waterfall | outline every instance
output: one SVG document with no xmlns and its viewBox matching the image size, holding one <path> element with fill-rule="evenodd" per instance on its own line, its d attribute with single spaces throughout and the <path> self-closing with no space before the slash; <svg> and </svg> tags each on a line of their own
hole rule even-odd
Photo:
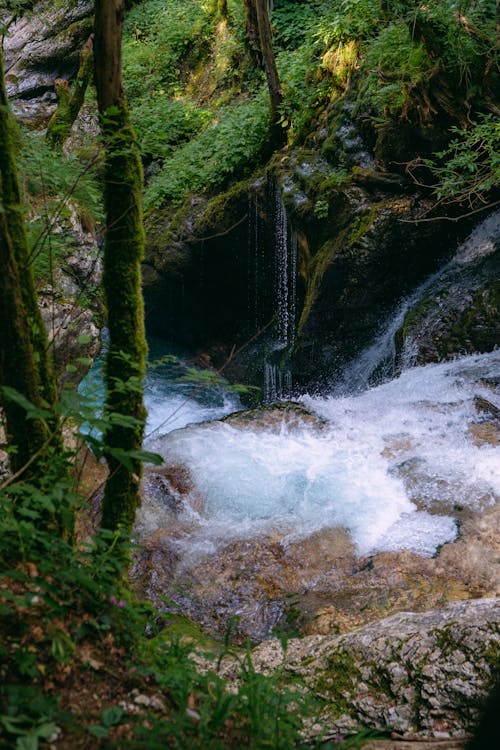
<svg viewBox="0 0 500 750">
<path fill-rule="evenodd" d="M 274 194 L 275 258 L 276 298 L 277 342 L 282 348 L 293 345 L 295 337 L 296 291 L 297 255 L 297 234 L 290 228 L 286 209 L 279 188 L 274 182 L 273 190 Z"/>
<path fill-rule="evenodd" d="M 263 324 L 262 315 L 263 307 L 261 297 L 261 291 L 265 269 L 264 244 L 262 241 L 259 214 L 258 198 L 256 194 L 248 196 L 248 237 L 247 241 L 248 285 L 248 315 L 251 328 L 255 334 Z"/>
<path fill-rule="evenodd" d="M 417 343 L 411 336 L 405 342 L 402 352 L 398 355 L 396 347 L 396 335 L 403 325 L 407 314 L 424 299 L 432 297 L 433 305 L 428 317 L 439 321 L 443 314 L 443 304 L 440 296 L 443 289 L 457 307 L 465 307 L 468 297 L 464 295 L 461 286 L 467 267 L 472 266 L 493 253 L 498 248 L 500 241 L 500 211 L 497 211 L 478 224 L 465 241 L 461 243 L 452 259 L 418 286 L 413 293 L 402 299 L 381 326 L 372 344 L 355 357 L 344 369 L 341 378 L 333 385 L 333 393 L 338 394 L 361 392 L 371 385 L 385 381 L 399 372 L 416 365 Z M 480 274 L 476 279 L 469 282 L 468 292 L 480 286 Z"/>
<path fill-rule="evenodd" d="M 296 295 L 298 243 L 297 234 L 290 225 L 286 209 L 278 184 L 272 179 L 269 190 L 269 201 L 273 226 L 272 247 L 274 258 L 274 286 L 275 290 L 274 311 L 275 321 L 274 336 L 269 354 L 264 365 L 264 401 L 268 403 L 290 397 L 292 386 L 292 375 L 288 360 L 288 354 L 293 346 L 296 333 Z"/>
</svg>

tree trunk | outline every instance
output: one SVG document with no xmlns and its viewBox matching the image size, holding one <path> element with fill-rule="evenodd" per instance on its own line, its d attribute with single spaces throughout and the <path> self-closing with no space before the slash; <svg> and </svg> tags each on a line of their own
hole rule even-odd
<svg viewBox="0 0 500 750">
<path fill-rule="evenodd" d="M 30 334 L 28 322 L 25 312 L 19 275 L 12 241 L 7 224 L 6 213 L 0 210 L 0 262 L 2 270 L 0 276 L 0 385 L 14 389 L 36 406 L 41 407 L 40 384 Z M 24 467 L 29 465 L 32 458 L 43 451 L 49 440 L 49 432 L 44 422 L 39 419 L 27 420 L 25 409 L 15 401 L 0 394 L 0 402 L 4 411 L 8 446 L 15 447 L 15 452 L 10 453 L 10 464 L 14 473 L 21 471 Z M 0 208 L 3 204 L 3 196 L 0 188 Z M 3 148 L 2 136 L 0 132 L 0 148 Z"/>
<path fill-rule="evenodd" d="M 263 69 L 264 67 L 260 46 L 260 39 L 255 4 L 255 0 L 243 0 L 245 9 L 245 13 L 246 33 L 250 55 L 253 63 Z"/>
<path fill-rule="evenodd" d="M 0 49 L 0 173 L 2 184 L 2 193 L 3 207 L 20 280 L 22 300 L 29 329 L 32 346 L 37 358 L 40 383 L 40 395 L 51 407 L 57 399 L 57 389 L 50 354 L 47 334 L 38 305 L 29 253 L 19 180 L 15 158 L 15 148 L 13 136 L 13 123 L 10 116 L 4 78 L 3 61 Z"/>
<path fill-rule="evenodd" d="M 272 34 L 269 13 L 269 7 L 268 0 L 253 0 L 257 21 L 259 34 L 260 46 L 270 96 L 271 114 L 271 119 L 272 123 L 277 122 L 280 107 L 283 99 L 283 95 L 276 65 L 272 41 Z"/>
<path fill-rule="evenodd" d="M 269 11 L 269 0 L 244 0 L 246 12 L 246 25 L 251 49 L 257 47 L 261 65 L 265 71 L 270 99 L 270 122 L 271 147 L 279 147 L 285 141 L 285 132 L 279 123 L 279 112 L 283 99 L 283 94 L 276 64 L 272 40 L 272 32 Z"/>
<path fill-rule="evenodd" d="M 131 452 L 141 450 L 145 415 L 142 393 L 146 349 L 140 267 L 145 245 L 142 215 L 142 168 L 137 141 L 130 122 L 122 85 L 121 46 L 123 15 L 123 0 L 95 0 L 95 36 L 94 47 L 95 73 L 101 129 L 104 138 L 105 156 L 104 172 L 106 224 L 103 285 L 108 315 L 109 347 L 106 362 L 106 412 L 111 423 L 105 435 L 109 473 L 103 501 L 102 527 L 113 530 L 121 529 L 128 535 L 133 527 L 136 509 L 140 503 L 139 488 L 142 462 L 128 455 L 124 462 L 120 459 Z M 124 425 L 124 421 L 133 419 L 133 424 Z"/>
<path fill-rule="evenodd" d="M 68 87 L 68 82 L 64 79 L 57 79 L 55 83 L 55 90 L 58 96 L 58 107 L 48 123 L 46 134 L 46 138 L 54 147 L 61 149 L 66 139 L 70 136 L 72 127 L 83 105 L 86 91 L 91 80 L 93 71 L 93 34 L 84 45 L 80 54 L 80 64 L 77 76 L 72 90 Z"/>
<path fill-rule="evenodd" d="M 0 50 L 0 282 L 0 384 L 14 389 L 36 406 L 46 405 L 50 409 L 54 406 L 56 394 L 55 381 L 48 351 L 48 339 L 38 306 L 30 262 L 12 134 L 13 125 L 10 115 L 5 87 L 2 55 Z M 26 410 L 8 398 L 2 398 L 2 404 L 5 415 L 9 443 L 17 448 L 17 452 L 11 455 L 11 467 L 17 473 L 37 454 L 41 454 L 49 441 L 50 431 L 54 431 L 52 442 L 58 444 L 58 425 L 55 417 L 46 423 L 38 419 L 26 420 Z"/>
</svg>

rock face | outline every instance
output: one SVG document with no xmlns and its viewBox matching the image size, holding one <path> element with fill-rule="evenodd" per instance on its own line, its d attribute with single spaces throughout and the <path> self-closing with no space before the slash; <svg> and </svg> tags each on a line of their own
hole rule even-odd
<svg viewBox="0 0 500 750">
<path fill-rule="evenodd" d="M 64 256 L 55 272 L 53 283 L 47 284 L 39 290 L 39 302 L 51 344 L 55 370 L 60 382 L 78 382 L 89 369 L 84 359 L 93 360 L 99 351 L 100 346 L 99 303 L 97 297 L 101 274 L 101 259 L 94 229 L 86 227 L 79 215 L 78 210 L 71 202 L 67 202 L 59 211 L 55 233 L 64 238 L 65 250 Z"/>
<path fill-rule="evenodd" d="M 14 102 L 14 108 L 17 116 L 28 121 L 46 121 L 50 116 L 56 104 L 56 96 L 54 92 L 54 79 L 59 78 L 71 78 L 78 68 L 79 52 L 92 31 L 92 20 L 93 6 L 90 0 L 43 0 L 36 4 L 33 14 L 27 14 L 10 27 L 9 34 L 4 40 L 4 47 L 7 93 Z"/>
<path fill-rule="evenodd" d="M 478 710 L 492 686 L 500 663 L 500 600 L 496 598 L 452 603 L 444 608 L 418 614 L 403 612 L 341 636 L 316 636 L 289 640 L 285 654 L 279 641 L 266 641 L 253 651 L 253 661 L 257 670 L 268 673 L 282 666 L 287 674 L 300 679 L 322 702 L 321 719 L 327 724 L 329 736 L 353 730 L 360 726 L 440 738 L 459 736 L 471 731 L 477 718 Z M 312 736 L 319 727 L 310 725 L 306 731 Z"/>
<path fill-rule="evenodd" d="M 415 220 L 429 204 L 398 181 L 381 180 L 374 171 L 358 168 L 341 187 L 334 180 L 335 169 L 313 151 L 305 150 L 282 159 L 265 173 L 232 187 L 227 193 L 210 201 L 197 200 L 173 217 L 150 217 L 145 288 L 149 324 L 154 334 L 215 355 L 213 364 L 220 366 L 233 347 L 253 341 L 227 375 L 261 385 L 264 379 L 263 357 L 277 365 L 287 360 L 295 384 L 306 386 L 331 379 L 374 338 L 381 324 L 400 302 L 451 257 L 459 241 L 470 231 L 470 224 L 441 221 L 415 224 Z M 496 318 L 491 309 L 494 290 L 473 303 L 487 310 L 468 350 L 490 351 L 495 335 Z M 482 289 L 478 276 L 472 276 L 468 287 L 463 279 L 459 315 L 470 315 L 473 294 Z M 495 278 L 494 271 L 485 270 L 487 284 Z M 279 329 L 285 316 L 288 329 L 285 336 Z M 442 336 L 451 337 L 449 325 Z"/>
</svg>

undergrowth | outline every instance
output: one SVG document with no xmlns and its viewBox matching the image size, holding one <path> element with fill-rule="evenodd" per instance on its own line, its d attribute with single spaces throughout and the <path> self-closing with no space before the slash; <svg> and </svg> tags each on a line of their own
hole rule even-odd
<svg viewBox="0 0 500 750">
<path fill-rule="evenodd" d="M 64 455 L 53 454 L 48 474 L 35 483 L 17 481 L 7 476 L 0 487 L 0 618 L 0 746 L 26 750 L 47 746 L 67 749 L 108 747 L 157 748 L 283 748 L 303 746 L 300 734 L 303 718 L 312 712 L 313 704 L 300 687 L 289 683 L 281 669 L 270 678 L 255 672 L 249 651 L 232 651 L 233 672 L 223 680 L 216 667 L 229 645 L 213 645 L 210 653 L 177 633 L 161 633 L 169 618 L 148 603 L 137 600 L 131 592 L 123 571 L 123 542 L 118 533 L 99 531 L 90 540 L 80 539 L 77 545 L 47 529 L 46 514 L 71 515 L 75 507 L 81 514 L 90 512 L 76 492 L 76 480 L 68 481 L 61 465 L 75 460 L 70 451 Z M 80 406 L 79 397 L 69 388 L 59 407 L 66 419 L 79 422 L 91 420 L 88 402 Z M 91 444 L 98 455 L 106 451 L 105 441 L 95 436 Z M 103 423 L 113 415 L 93 417 L 103 436 L 107 433 Z M 191 658 L 195 650 L 203 665 L 202 670 Z M 28 419 L 35 409 L 26 404 Z M 145 460 L 157 460 L 153 455 L 143 454 Z"/>
<path fill-rule="evenodd" d="M 18 160 L 26 209 L 28 238 L 35 276 L 39 285 L 53 281 L 54 270 L 61 267 L 74 248 L 75 240 L 71 233 L 72 223 L 76 217 L 88 230 L 94 231 L 97 223 L 102 219 L 102 200 L 100 186 L 97 178 L 98 156 L 89 162 L 83 161 L 73 154 L 66 156 L 51 147 L 45 139 L 43 133 L 25 130 L 20 133 Z"/>
<path fill-rule="evenodd" d="M 292 146 L 313 127 L 317 117 L 354 85 L 350 95 L 355 104 L 353 116 L 370 124 L 375 130 L 400 121 L 426 127 L 437 119 L 446 128 L 457 126 L 468 129 L 477 125 L 479 117 L 491 108 L 500 79 L 495 0 L 442 0 L 431 5 L 405 0 L 278 0 L 273 5 L 274 47 L 284 95 L 280 121 Z M 128 18 L 124 48 L 125 78 L 133 118 L 139 128 L 144 158 L 150 165 L 145 207 L 157 209 L 164 204 L 183 202 L 189 195 L 224 188 L 230 181 L 250 172 L 266 152 L 268 99 L 263 72 L 250 65 L 241 2 L 229 0 L 227 18 L 220 20 L 217 3 L 212 0 L 147 0 L 134 8 Z"/>
</svg>

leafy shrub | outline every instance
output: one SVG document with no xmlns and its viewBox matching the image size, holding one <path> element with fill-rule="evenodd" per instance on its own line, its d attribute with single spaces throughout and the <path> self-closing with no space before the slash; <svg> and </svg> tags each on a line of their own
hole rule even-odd
<svg viewBox="0 0 500 750">
<path fill-rule="evenodd" d="M 131 11 L 125 24 L 123 49 L 124 73 L 128 97 L 133 102 L 134 98 L 144 96 L 145 87 L 151 92 L 164 89 L 171 93 L 178 91 L 181 84 L 181 68 L 182 62 L 188 51 L 196 46 L 200 48 L 208 41 L 212 18 L 203 3 L 192 0 L 148 0 Z"/>
<path fill-rule="evenodd" d="M 25 200 L 28 207 L 27 225 L 28 237 L 37 281 L 48 281 L 52 269 L 59 265 L 72 247 L 72 239 L 61 229 L 62 223 L 60 219 L 70 214 L 66 203 L 70 200 L 81 216 L 90 217 L 91 222 L 99 221 L 102 217 L 102 198 L 99 184 L 96 176 L 98 153 L 94 162 L 81 162 L 76 155 L 66 156 L 51 147 L 41 133 L 27 131 L 22 133 L 21 146 L 18 160 Z"/>
<path fill-rule="evenodd" d="M 379 112 L 387 114 L 395 114 L 401 111 L 407 100 L 411 89 L 426 77 L 432 69 L 432 63 L 423 45 L 412 40 L 410 31 L 407 24 L 392 24 L 381 31 L 379 35 L 368 46 L 364 63 L 364 68 L 368 73 L 367 79 L 361 93 L 361 99 L 367 102 Z"/>
<path fill-rule="evenodd" d="M 167 200 L 177 202 L 192 191 L 202 192 L 222 184 L 233 174 L 239 173 L 255 163 L 267 135 L 269 115 L 269 109 L 266 90 L 262 89 L 258 96 L 221 110 L 218 114 L 217 121 L 208 127 L 198 136 L 176 150 L 164 163 L 162 172 L 153 178 L 145 194 L 145 205 L 147 209 L 157 207 Z"/>
<path fill-rule="evenodd" d="M 175 147 L 188 139 L 206 126 L 212 117 L 210 111 L 181 100 L 171 99 L 160 90 L 158 94 L 135 102 L 131 109 L 131 120 L 141 134 L 140 145 L 143 156 L 154 159 L 164 159 L 171 154 Z"/>
<path fill-rule="evenodd" d="M 437 181 L 435 192 L 437 200 L 448 203 L 458 203 L 467 201 L 471 207 L 485 204 L 489 192 L 500 184 L 500 122 L 495 115 L 484 115 L 470 127 L 463 129 L 456 127 L 451 130 L 453 138 L 447 149 L 435 154 L 434 158 L 423 162 L 430 168 Z"/>
</svg>

